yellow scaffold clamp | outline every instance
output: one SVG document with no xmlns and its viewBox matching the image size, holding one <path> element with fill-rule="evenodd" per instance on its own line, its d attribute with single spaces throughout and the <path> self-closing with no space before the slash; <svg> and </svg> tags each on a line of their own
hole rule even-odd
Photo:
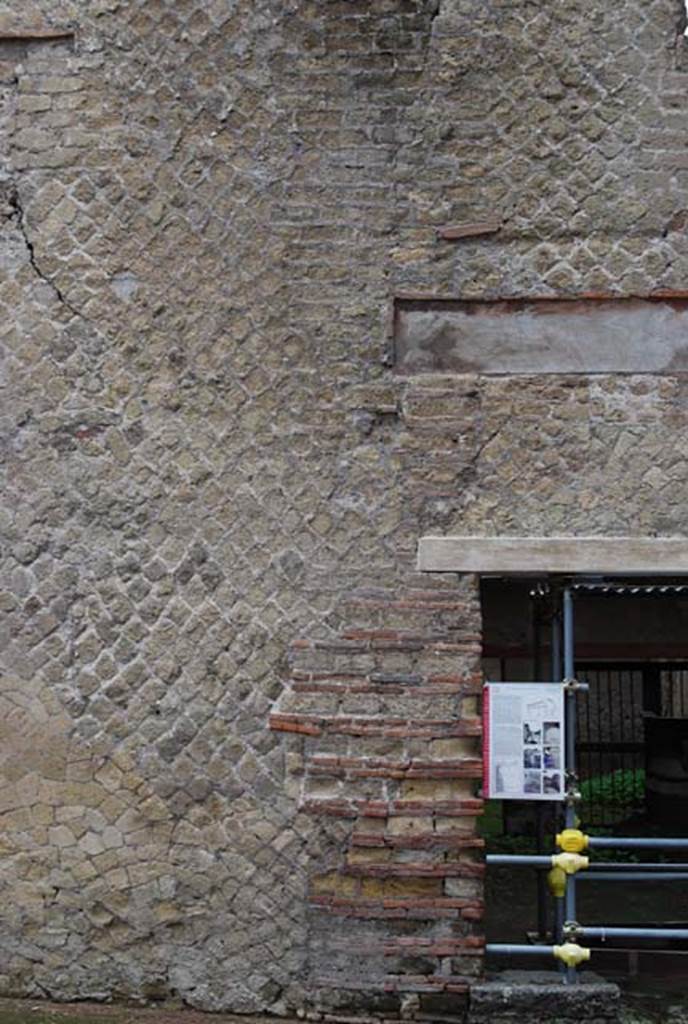
<svg viewBox="0 0 688 1024">
<path fill-rule="evenodd" d="M 580 853 L 588 848 L 590 838 L 578 829 L 568 828 L 556 835 L 556 843 L 565 853 Z"/>
<path fill-rule="evenodd" d="M 565 852 L 563 853 L 552 855 L 551 862 L 553 867 L 562 869 L 566 875 L 572 875 L 589 867 L 589 858 L 576 853 Z"/>
<path fill-rule="evenodd" d="M 564 898 L 566 889 L 566 882 L 567 876 L 565 872 L 562 868 L 555 866 L 547 873 L 547 882 L 550 893 L 554 898 Z"/>
<path fill-rule="evenodd" d="M 573 942 L 566 942 L 565 944 L 553 946 L 553 953 L 554 957 L 562 962 L 568 967 L 575 967 L 584 962 L 589 961 L 591 957 L 591 950 L 583 947 Z"/>
</svg>

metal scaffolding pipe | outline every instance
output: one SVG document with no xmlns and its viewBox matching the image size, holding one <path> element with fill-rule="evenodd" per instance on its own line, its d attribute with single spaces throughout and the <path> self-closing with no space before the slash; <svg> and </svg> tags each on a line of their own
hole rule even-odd
<svg viewBox="0 0 688 1024">
<path fill-rule="evenodd" d="M 542 611 L 539 596 L 539 591 L 537 587 L 531 594 L 531 599 L 533 643 L 532 649 L 533 659 L 533 676 L 536 681 L 542 680 L 542 650 L 541 646 L 542 636 Z M 537 917 L 538 937 L 541 941 L 545 940 L 548 930 L 547 926 L 548 894 L 547 882 L 544 872 L 536 872 L 535 881 L 537 905 Z M 536 854 L 544 854 L 546 847 L 546 834 L 545 817 L 546 809 L 542 803 L 536 803 Z"/>
<path fill-rule="evenodd" d="M 495 866 L 499 865 L 520 866 L 530 866 L 548 868 L 552 867 L 552 855 L 508 855 L 488 854 L 485 858 L 485 864 Z"/>
<path fill-rule="evenodd" d="M 577 710 L 575 689 L 570 687 L 566 690 L 565 705 L 565 766 L 569 780 L 576 782 L 576 720 Z M 575 674 L 574 651 L 574 630 L 573 599 L 570 587 L 565 587 L 563 596 L 564 680 L 572 680 Z M 566 877 L 565 904 L 565 917 L 571 921 L 576 920 L 576 875 L 572 874 Z M 568 800 L 566 805 L 565 820 L 566 828 L 576 828 L 576 812 L 572 800 Z M 568 983 L 575 983 L 577 976 L 576 967 L 566 966 L 566 979 Z"/>
<path fill-rule="evenodd" d="M 593 874 L 581 873 L 579 880 L 598 882 L 632 882 L 655 882 L 678 881 L 688 881 L 688 872 L 646 872 L 642 871 L 624 872 L 610 871 L 606 872 L 597 872 Z"/>
<path fill-rule="evenodd" d="M 592 873 L 613 871 L 614 873 L 633 872 L 653 872 L 657 873 L 666 872 L 681 872 L 688 871 L 688 862 L 660 863 L 662 862 L 632 863 L 596 862 L 589 864 L 587 871 Z"/>
<path fill-rule="evenodd" d="M 562 678 L 561 635 L 561 614 L 555 600 L 551 621 L 551 677 L 554 682 L 560 682 Z M 555 899 L 555 924 L 554 939 L 559 943 L 563 942 L 564 904 L 563 897 Z M 561 962 L 558 969 L 562 975 L 566 972 L 564 966 Z"/>
<path fill-rule="evenodd" d="M 563 928 L 565 920 L 565 914 L 564 897 L 555 897 L 554 937 L 560 944 L 563 940 Z"/>
<path fill-rule="evenodd" d="M 566 770 L 571 776 L 575 776 L 576 764 L 576 691 L 570 688 L 566 690 L 565 706 L 565 762 Z M 564 652 L 564 680 L 571 680 L 574 676 L 574 638 L 573 605 L 571 590 L 567 587 L 564 591 L 563 598 Z M 571 803 L 567 803 L 566 812 L 566 828 L 575 828 L 575 809 Z"/>
<path fill-rule="evenodd" d="M 688 940 L 688 929 L 657 928 L 591 927 L 582 927 L 577 930 L 577 936 L 587 939 L 599 939 L 603 941 L 608 938 L 656 939 L 673 940 Z"/>
<path fill-rule="evenodd" d="M 688 850 L 688 838 L 627 837 L 598 837 L 590 836 L 588 842 L 589 848 L 630 849 L 634 850 L 645 849 L 665 849 Z"/>
<path fill-rule="evenodd" d="M 648 865 L 636 864 L 626 864 L 622 865 L 598 863 L 577 874 L 578 880 L 609 881 L 624 880 L 671 881 L 688 880 L 688 864 L 671 865 L 655 864 Z M 529 866 L 538 869 L 552 868 L 552 855 L 496 855 L 490 854 L 485 857 L 485 861 L 488 866 Z M 566 917 L 570 920 L 574 920 L 576 916 L 567 912 Z"/>
<path fill-rule="evenodd" d="M 553 956 L 553 945 L 547 945 L 504 944 L 488 944 L 485 947 L 486 954 L 511 955 L 544 955 Z"/>
</svg>

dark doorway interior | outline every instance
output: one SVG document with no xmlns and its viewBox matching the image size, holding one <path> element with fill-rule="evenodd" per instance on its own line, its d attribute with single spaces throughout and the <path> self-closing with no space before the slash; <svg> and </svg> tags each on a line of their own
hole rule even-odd
<svg viewBox="0 0 688 1024">
<path fill-rule="evenodd" d="M 578 700 L 577 764 L 581 797 L 579 812 L 582 830 L 595 834 L 688 836 L 688 586 L 685 581 L 574 580 L 576 677 L 589 683 L 589 693 Z M 497 682 L 558 679 L 553 668 L 558 646 L 557 593 L 564 580 L 486 579 L 482 584 L 484 670 L 486 678 Z M 652 883 L 642 886 L 579 884 L 579 917 L 590 924 L 648 925 L 688 920 L 688 896 L 683 885 Z M 534 941 L 548 928 L 548 912 L 540 906 L 544 879 L 531 871 L 492 869 L 488 872 L 486 929 L 490 941 Z M 483 824 L 488 851 L 514 853 L 553 852 L 555 832 L 563 820 L 560 806 L 489 801 Z M 641 969 L 650 983 L 663 972 L 667 954 L 650 955 L 640 951 L 595 956 L 597 969 L 607 973 Z M 687 949 L 676 949 L 674 972 L 688 973 Z M 636 856 L 641 868 L 645 855 Z"/>
<path fill-rule="evenodd" d="M 688 662 L 591 662 L 579 661 L 576 667 L 577 677 L 589 683 L 589 693 L 579 702 L 577 757 L 582 797 L 581 816 L 588 826 L 615 827 L 646 823 L 661 834 L 680 835 L 688 828 Z"/>
<path fill-rule="evenodd" d="M 653 584 L 590 581 L 575 584 L 576 628 L 576 676 L 589 684 L 589 692 L 578 700 L 578 773 L 582 798 L 579 813 L 585 827 L 629 828 L 648 827 L 657 834 L 679 834 L 688 828 L 688 586 L 682 582 Z M 487 579 L 482 584 L 484 661 L 486 679 L 512 681 L 557 679 L 555 638 L 558 581 L 517 579 Z M 505 806 L 502 810 L 509 833 L 536 834 L 534 805 Z"/>
</svg>

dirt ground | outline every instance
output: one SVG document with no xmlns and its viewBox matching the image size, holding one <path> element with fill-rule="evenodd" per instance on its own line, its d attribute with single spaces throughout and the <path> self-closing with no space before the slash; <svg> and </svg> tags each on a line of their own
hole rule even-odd
<svg viewBox="0 0 688 1024">
<path fill-rule="evenodd" d="M 88 1003 L 63 1004 L 31 1000 L 0 999 L 0 1024 L 278 1024 L 298 1024 L 294 1019 L 204 1013 L 172 1005 L 149 1008 Z M 688 1024 L 688 993 L 672 991 L 670 986 L 662 992 L 629 992 L 624 1000 L 620 1024 Z"/>
<path fill-rule="evenodd" d="M 151 1008 L 145 1008 L 121 1005 L 82 1003 L 65 1004 L 31 1000 L 0 999 L 0 1024 L 274 1024 L 275 1018 L 204 1013 L 170 1004 Z M 285 1021 L 285 1024 L 296 1024 L 296 1021 Z"/>
</svg>

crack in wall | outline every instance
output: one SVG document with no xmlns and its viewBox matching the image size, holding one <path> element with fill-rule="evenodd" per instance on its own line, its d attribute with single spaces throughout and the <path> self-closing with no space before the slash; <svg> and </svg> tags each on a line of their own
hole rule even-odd
<svg viewBox="0 0 688 1024">
<path fill-rule="evenodd" d="M 474 453 L 471 457 L 471 462 L 477 470 L 477 464 L 485 451 L 501 432 L 502 426 L 500 425 L 483 441 L 478 445 Z"/>
<path fill-rule="evenodd" d="M 67 300 L 60 288 L 53 279 L 42 270 L 36 258 L 35 247 L 27 231 L 24 210 L 18 192 L 14 188 L 8 199 L 9 205 L 13 212 L 11 216 L 16 224 L 25 244 L 29 257 L 29 262 L 37 277 L 49 286 L 60 303 L 73 315 L 85 320 L 84 315 Z"/>
</svg>

